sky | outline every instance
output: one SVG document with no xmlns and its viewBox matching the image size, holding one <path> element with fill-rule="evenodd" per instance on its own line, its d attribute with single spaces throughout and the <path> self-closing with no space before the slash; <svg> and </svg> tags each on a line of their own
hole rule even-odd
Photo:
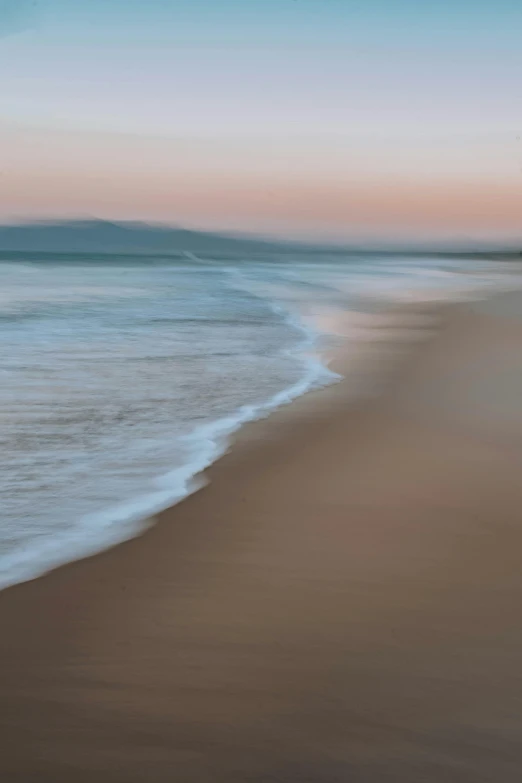
<svg viewBox="0 0 522 783">
<path fill-rule="evenodd" d="M 522 2 L 518 0 L 414 0 L 35 0 L 0 0 L 0 222 L 46 218 L 89 217 L 150 220 L 195 228 L 331 240 L 522 241 Z"/>
</svg>

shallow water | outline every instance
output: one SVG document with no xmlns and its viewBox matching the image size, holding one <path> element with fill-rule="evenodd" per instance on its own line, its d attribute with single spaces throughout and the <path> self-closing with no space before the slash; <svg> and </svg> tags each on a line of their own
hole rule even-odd
<svg viewBox="0 0 522 783">
<path fill-rule="evenodd" d="M 291 256 L 250 259 L 105 259 L 58 260 L 32 255 L 29 260 L 0 261 L 0 441 L 5 464 L 0 479 L 2 506 L 0 521 L 0 587 L 28 579 L 60 563 L 103 549 L 140 531 L 143 518 L 185 496 L 196 487 L 193 477 L 226 449 L 227 437 L 244 422 L 258 417 L 313 388 L 336 380 L 323 360 L 347 312 L 356 310 L 359 296 L 396 298 L 460 296 L 464 290 L 497 282 L 498 273 L 483 265 L 436 259 L 359 259 L 352 256 Z"/>
</svg>

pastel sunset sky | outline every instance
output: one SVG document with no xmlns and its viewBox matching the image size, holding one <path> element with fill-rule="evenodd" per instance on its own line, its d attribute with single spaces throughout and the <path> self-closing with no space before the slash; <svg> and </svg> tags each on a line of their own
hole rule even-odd
<svg viewBox="0 0 522 783">
<path fill-rule="evenodd" d="M 159 0 L 0 0 L 0 221 L 93 216 L 111 219 L 143 219 L 204 228 L 321 239 L 361 239 L 522 240 L 522 4 L 521 0 Z"/>
</svg>

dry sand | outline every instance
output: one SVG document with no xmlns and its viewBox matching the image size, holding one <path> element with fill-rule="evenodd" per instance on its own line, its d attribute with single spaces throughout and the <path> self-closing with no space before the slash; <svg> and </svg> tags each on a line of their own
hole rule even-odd
<svg viewBox="0 0 522 783">
<path fill-rule="evenodd" d="M 519 783 L 522 778 L 522 296 L 461 308 L 434 342 L 404 363 L 378 399 L 356 404 L 350 398 L 348 381 L 309 397 L 244 430 L 231 452 L 209 471 L 210 485 L 166 513 L 143 537 L 0 594 L 0 660 L 1 684 L 0 779 L 2 783 L 268 783 L 425 783 Z"/>
</svg>

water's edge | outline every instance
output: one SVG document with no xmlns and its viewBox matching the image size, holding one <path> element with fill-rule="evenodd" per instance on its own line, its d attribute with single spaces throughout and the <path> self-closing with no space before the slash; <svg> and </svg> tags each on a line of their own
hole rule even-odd
<svg viewBox="0 0 522 783">
<path fill-rule="evenodd" d="M 129 499 L 103 511 L 81 516 L 75 528 L 28 546 L 12 555 L 4 566 L 0 575 L 0 589 L 35 579 L 62 565 L 92 556 L 142 534 L 151 526 L 154 515 L 180 502 L 206 485 L 202 473 L 227 452 L 233 434 L 246 424 L 264 418 L 308 392 L 340 381 L 343 377 L 329 369 L 321 360 L 310 354 L 321 333 L 296 318 L 294 314 L 273 303 L 272 308 L 286 319 L 291 326 L 302 333 L 303 338 L 287 353 L 302 363 L 303 374 L 300 380 L 276 393 L 262 404 L 240 406 L 235 412 L 198 427 L 179 440 L 191 450 L 191 458 L 183 466 L 157 477 L 154 482 L 157 488 L 152 492 Z"/>
</svg>

